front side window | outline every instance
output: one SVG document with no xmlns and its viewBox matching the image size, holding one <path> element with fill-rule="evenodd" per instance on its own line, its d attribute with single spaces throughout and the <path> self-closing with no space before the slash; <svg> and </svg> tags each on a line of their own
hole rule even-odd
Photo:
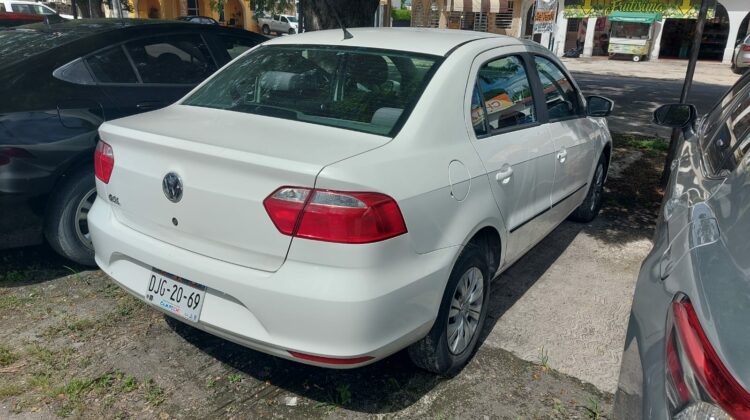
<svg viewBox="0 0 750 420">
<path fill-rule="evenodd" d="M 537 121 L 537 116 L 529 80 L 522 60 L 516 56 L 509 56 L 486 63 L 480 69 L 477 76 L 477 82 L 484 107 L 484 113 L 486 120 L 486 128 L 490 133 L 494 130 L 500 130 L 529 124 Z M 472 122 L 474 119 L 474 100 L 472 100 Z"/>
<path fill-rule="evenodd" d="M 247 54 L 218 74 L 182 103 L 186 105 L 207 107 L 269 116 L 343 128 L 375 134 L 394 136 L 418 100 L 438 65 L 440 58 L 428 55 L 371 49 L 317 46 L 279 46 L 264 46 Z"/>
<path fill-rule="evenodd" d="M 573 85 L 556 64 L 545 58 L 537 56 L 535 57 L 536 67 L 543 87 L 549 118 L 551 120 L 557 120 L 573 117 L 580 115 L 581 107 L 578 94 Z"/>
<path fill-rule="evenodd" d="M 750 89 L 747 88 L 737 94 L 736 100 L 728 105 L 725 118 L 712 133 L 707 133 L 710 137 L 710 141 L 704 143 L 704 156 L 711 172 L 716 175 L 723 175 L 722 172 L 733 171 L 746 154 L 750 145 Z"/>
<path fill-rule="evenodd" d="M 210 54 L 200 35 L 190 34 L 192 35 L 174 35 L 167 37 L 153 37 L 134 41 L 126 44 L 126 48 L 140 75 L 143 83 L 190 84 L 195 84 L 203 80 L 215 71 L 216 67 Z"/>
</svg>

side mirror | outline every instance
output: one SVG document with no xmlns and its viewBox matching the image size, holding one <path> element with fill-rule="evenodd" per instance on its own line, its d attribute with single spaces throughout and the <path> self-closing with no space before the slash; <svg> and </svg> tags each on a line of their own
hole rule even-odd
<svg viewBox="0 0 750 420">
<path fill-rule="evenodd" d="M 609 116 L 614 108 L 614 101 L 604 97 L 598 96 L 590 96 L 586 98 L 587 102 L 587 115 L 593 117 L 605 117 Z"/>
<path fill-rule="evenodd" d="M 686 128 L 694 123 L 697 118 L 697 110 L 695 106 L 690 104 L 668 104 L 655 109 L 653 117 L 653 122 L 659 125 L 672 128 Z"/>
</svg>

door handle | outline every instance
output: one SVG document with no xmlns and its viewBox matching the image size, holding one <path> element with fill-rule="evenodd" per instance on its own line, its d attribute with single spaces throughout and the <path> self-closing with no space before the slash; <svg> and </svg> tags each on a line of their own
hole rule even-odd
<svg viewBox="0 0 750 420">
<path fill-rule="evenodd" d="M 501 184 L 505 185 L 509 183 L 513 174 L 513 170 L 512 167 L 506 164 L 496 173 L 496 181 Z"/>
<path fill-rule="evenodd" d="M 558 152 L 557 156 L 557 160 L 561 163 L 565 163 L 568 154 L 566 149 L 562 149 L 562 150 Z"/>
</svg>

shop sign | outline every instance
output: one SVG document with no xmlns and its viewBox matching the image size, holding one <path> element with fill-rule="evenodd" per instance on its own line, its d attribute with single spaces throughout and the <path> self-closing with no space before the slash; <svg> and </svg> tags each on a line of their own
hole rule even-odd
<svg viewBox="0 0 750 420">
<path fill-rule="evenodd" d="M 536 0 L 536 7 L 534 15 L 533 33 L 551 33 L 555 32 L 556 26 L 555 22 L 556 20 L 557 0 Z"/>
<path fill-rule="evenodd" d="M 612 12 L 617 11 L 630 12 L 659 13 L 664 18 L 691 19 L 697 19 L 700 7 L 700 0 L 566 0 L 563 13 L 565 18 L 575 18 L 606 17 Z M 713 18 L 715 11 L 711 8 L 708 13 L 708 18 Z"/>
</svg>

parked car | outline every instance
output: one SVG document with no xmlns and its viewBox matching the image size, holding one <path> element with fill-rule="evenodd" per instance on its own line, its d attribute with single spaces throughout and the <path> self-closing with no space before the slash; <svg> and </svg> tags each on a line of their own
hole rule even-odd
<svg viewBox="0 0 750 420">
<path fill-rule="evenodd" d="M 286 34 L 294 34 L 298 32 L 298 24 L 297 17 L 293 15 L 274 15 L 270 17 L 262 16 L 258 17 L 258 22 L 264 35 L 269 35 L 272 33 L 276 33 L 277 35 Z"/>
<path fill-rule="evenodd" d="M 750 334 L 746 333 L 750 302 L 750 262 L 748 210 L 750 203 L 750 74 L 738 81 L 707 115 L 697 119 L 695 107 L 688 105 L 667 105 L 655 110 L 655 121 L 660 125 L 682 128 L 685 139 L 679 144 L 658 222 L 653 248 L 642 265 L 633 300 L 614 409 L 615 418 L 741 419 L 750 417 Z"/>
<path fill-rule="evenodd" d="M 95 264 L 85 217 L 95 197 L 93 154 L 100 122 L 166 106 L 181 97 L 202 80 L 239 53 L 262 42 L 265 38 L 245 31 L 165 21 L 87 19 L 54 25 L 36 24 L 0 31 L 0 97 L 8 99 L 0 101 L 0 241 L 0 249 L 39 243 L 45 238 L 57 252 L 81 264 Z"/>
<path fill-rule="evenodd" d="M 217 21 L 210 17 L 202 16 L 196 16 L 190 15 L 192 16 L 181 16 L 177 18 L 177 20 L 186 22 L 202 24 L 213 25 L 220 25 Z"/>
<path fill-rule="evenodd" d="M 748 35 L 738 43 L 734 51 L 733 58 L 731 66 L 732 71 L 737 74 L 741 74 L 745 73 L 750 66 L 750 35 Z"/>
<path fill-rule="evenodd" d="M 3 4 L 0 3 L 0 28 L 19 26 L 40 22 L 57 23 L 63 22 L 66 20 L 57 15 L 48 15 L 26 14 L 7 12 L 2 12 Z"/>
<path fill-rule="evenodd" d="M 0 12 L 8 12 L 31 15 L 53 15 L 58 16 L 57 11 L 41 3 L 32 1 L 10 0 L 0 0 Z"/>
<path fill-rule="evenodd" d="M 612 143 L 605 118 L 613 102 L 599 97 L 584 98 L 562 63 L 546 49 L 532 42 L 484 33 L 397 28 L 391 29 L 353 29 L 345 43 L 339 29 L 274 39 L 236 60 L 177 103 L 162 110 L 102 124 L 96 158 L 98 196 L 88 217 L 98 265 L 122 287 L 181 321 L 243 345 L 278 356 L 320 366 L 344 368 L 366 365 L 407 347 L 416 365 L 447 376 L 460 370 L 474 352 L 488 311 L 490 282 L 566 218 L 590 222 L 599 211 Z"/>
</svg>

